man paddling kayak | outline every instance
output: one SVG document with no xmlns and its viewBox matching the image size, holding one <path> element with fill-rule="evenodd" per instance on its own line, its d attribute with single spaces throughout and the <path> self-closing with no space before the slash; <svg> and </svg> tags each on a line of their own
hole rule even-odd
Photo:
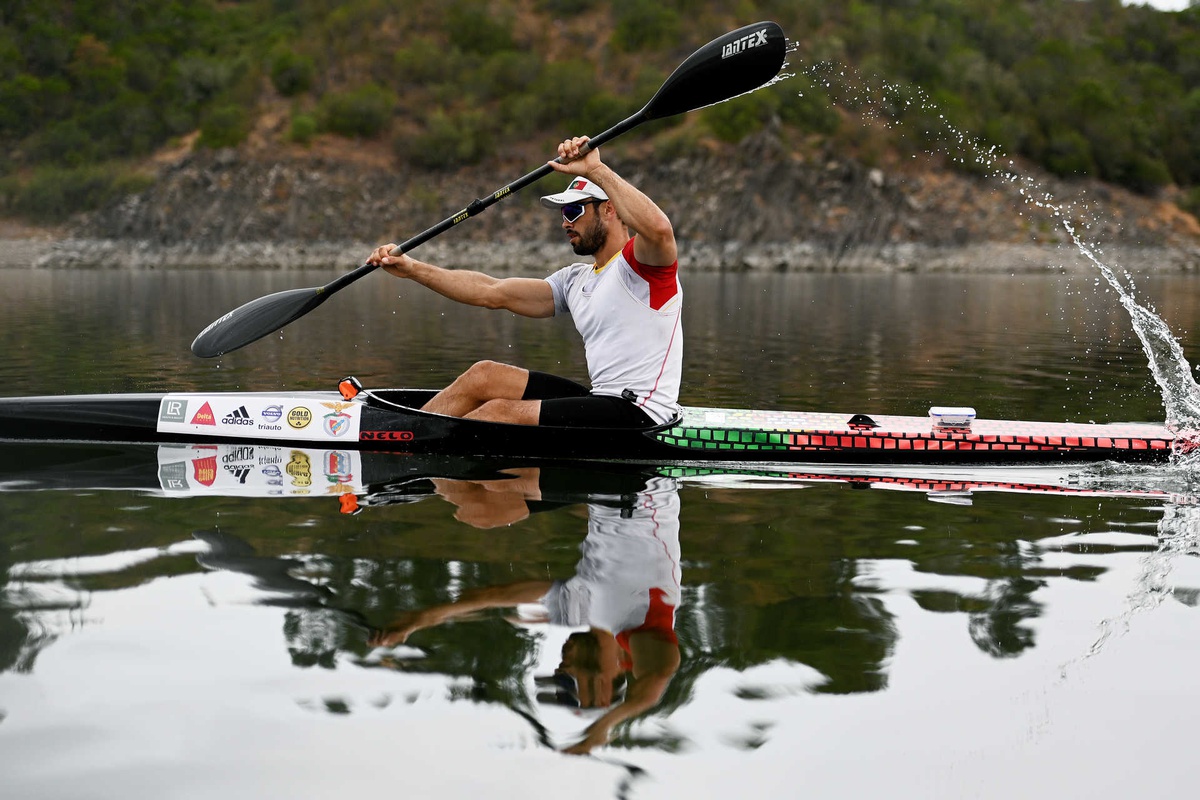
<svg viewBox="0 0 1200 800">
<path fill-rule="evenodd" d="M 377 248 L 368 260 L 396 276 L 413 280 L 457 302 L 539 318 L 570 313 L 584 341 L 591 389 L 561 377 L 491 361 L 479 361 L 428 402 L 422 410 L 459 417 L 533 425 L 567 425 L 597 427 L 643 427 L 666 422 L 676 415 L 682 363 L 681 288 L 677 276 L 677 250 L 671 221 L 653 201 L 602 162 L 598 149 L 587 150 L 588 137 L 575 137 L 558 145 L 559 162 L 548 162 L 556 171 L 573 177 L 565 191 L 540 198 L 544 206 L 562 211 L 562 226 L 576 255 L 592 257 L 594 261 L 574 263 L 544 278 L 495 278 L 478 272 L 445 269 L 402 255 L 390 256 L 394 243 Z"/>
</svg>

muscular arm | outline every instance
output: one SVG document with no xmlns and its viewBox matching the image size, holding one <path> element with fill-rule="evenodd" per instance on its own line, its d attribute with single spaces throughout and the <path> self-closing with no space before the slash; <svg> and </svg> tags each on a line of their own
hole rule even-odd
<svg viewBox="0 0 1200 800">
<path fill-rule="evenodd" d="M 469 591 L 458 601 L 409 612 L 399 616 L 387 627 L 376 632 L 369 639 L 373 646 L 393 646 L 406 642 L 409 636 L 416 631 L 433 627 L 488 609 L 513 607 L 519 604 L 536 602 L 548 593 L 552 584 L 548 581 L 524 581 L 506 585 Z"/>
<path fill-rule="evenodd" d="M 633 661 L 633 678 L 623 702 L 611 708 L 588 727 L 583 740 L 563 751 L 573 754 L 586 754 L 596 747 L 607 743 L 613 729 L 621 722 L 649 711 L 659 702 L 680 665 L 680 652 L 677 644 L 665 641 L 650 633 L 638 632 L 630 636 L 631 653 Z"/>
<path fill-rule="evenodd" d="M 672 225 L 665 213 L 646 195 L 623 178 L 601 161 L 598 148 L 580 154 L 589 137 L 578 137 L 559 145 L 559 154 L 567 163 L 548 162 L 556 171 L 588 178 L 604 190 L 623 222 L 638 234 L 634 243 L 634 255 L 640 263 L 650 266 L 669 266 L 677 261 L 677 248 Z"/>
<path fill-rule="evenodd" d="M 375 250 L 367 261 L 380 265 L 390 274 L 414 281 L 454 301 L 469 305 L 492 309 L 504 309 L 523 316 L 541 318 L 554 316 L 553 292 L 545 280 L 533 278 L 497 278 L 478 272 L 463 270 L 449 270 L 414 259 L 406 255 L 391 256 L 390 252 L 396 245 L 388 244 Z"/>
</svg>

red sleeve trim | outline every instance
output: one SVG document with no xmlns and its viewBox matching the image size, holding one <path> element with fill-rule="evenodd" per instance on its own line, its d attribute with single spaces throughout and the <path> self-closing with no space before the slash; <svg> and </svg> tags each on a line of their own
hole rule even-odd
<svg viewBox="0 0 1200 800">
<path fill-rule="evenodd" d="M 631 238 L 623 248 L 622 255 L 635 273 L 645 281 L 649 287 L 650 299 L 650 306 L 655 310 L 659 310 L 677 294 L 678 285 L 677 280 L 678 260 L 667 266 L 644 265 L 638 262 L 634 254 L 634 245 L 635 239 Z"/>
<path fill-rule="evenodd" d="M 632 633 L 639 632 L 646 632 L 655 635 L 658 639 L 678 645 L 678 639 L 674 628 L 676 607 L 666 603 L 666 592 L 659 587 L 649 589 L 649 606 L 643 624 L 636 628 L 621 632 L 616 637 L 618 643 L 623 650 L 630 652 L 629 638 Z"/>
</svg>

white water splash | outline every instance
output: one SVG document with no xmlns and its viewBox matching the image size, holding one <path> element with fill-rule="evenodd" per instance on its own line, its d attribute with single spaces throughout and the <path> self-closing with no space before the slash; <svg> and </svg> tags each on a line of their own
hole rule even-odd
<svg viewBox="0 0 1200 800">
<path fill-rule="evenodd" d="M 1192 369 L 1177 339 L 1163 320 L 1150 309 L 1137 302 L 1132 292 L 1132 278 L 1126 273 L 1128 288 L 1120 282 L 1110 267 L 1100 260 L 1091 246 L 1081 240 L 1071 223 L 1064 218 L 1060 221 L 1079 251 L 1094 264 L 1118 294 L 1122 305 L 1130 315 L 1133 327 L 1148 358 L 1150 369 L 1162 395 L 1167 425 L 1181 437 L 1194 440 L 1200 430 L 1200 388 L 1194 379 Z"/>
<path fill-rule="evenodd" d="M 1132 619 L 1137 615 L 1155 609 L 1174 593 L 1174 586 L 1169 579 L 1177 558 L 1200 555 L 1200 505 L 1166 505 L 1158 530 L 1158 548 L 1142 560 L 1140 573 L 1133 590 L 1127 598 L 1126 609 L 1120 616 L 1104 620 L 1099 626 L 1102 632 L 1083 658 L 1089 658 L 1099 653 L 1114 634 L 1123 635 L 1129 631 Z"/>
<path fill-rule="evenodd" d="M 795 77 L 795 73 L 789 72 L 790 63 L 785 59 L 796 52 L 800 43 L 785 39 L 785 58 L 777 74 L 768 81 L 745 92 L 722 99 L 701 108 L 711 108 L 755 93 L 773 87 L 782 82 Z"/>
</svg>

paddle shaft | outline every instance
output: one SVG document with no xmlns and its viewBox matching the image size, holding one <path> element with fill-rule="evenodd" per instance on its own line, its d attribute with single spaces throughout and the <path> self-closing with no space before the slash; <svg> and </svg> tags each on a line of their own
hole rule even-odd
<svg viewBox="0 0 1200 800">
<path fill-rule="evenodd" d="M 547 163 L 511 182 L 485 197 L 475 199 L 463 209 L 401 243 L 392 250 L 392 255 L 407 253 L 424 243 L 436 237 L 553 172 L 553 168 Z M 606 131 L 589 138 L 588 149 L 594 149 L 641 124 L 646 120 L 645 108 Z M 342 289 L 378 268 L 378 264 L 367 263 L 340 276 L 324 286 L 321 291 L 332 293 Z"/>
</svg>

